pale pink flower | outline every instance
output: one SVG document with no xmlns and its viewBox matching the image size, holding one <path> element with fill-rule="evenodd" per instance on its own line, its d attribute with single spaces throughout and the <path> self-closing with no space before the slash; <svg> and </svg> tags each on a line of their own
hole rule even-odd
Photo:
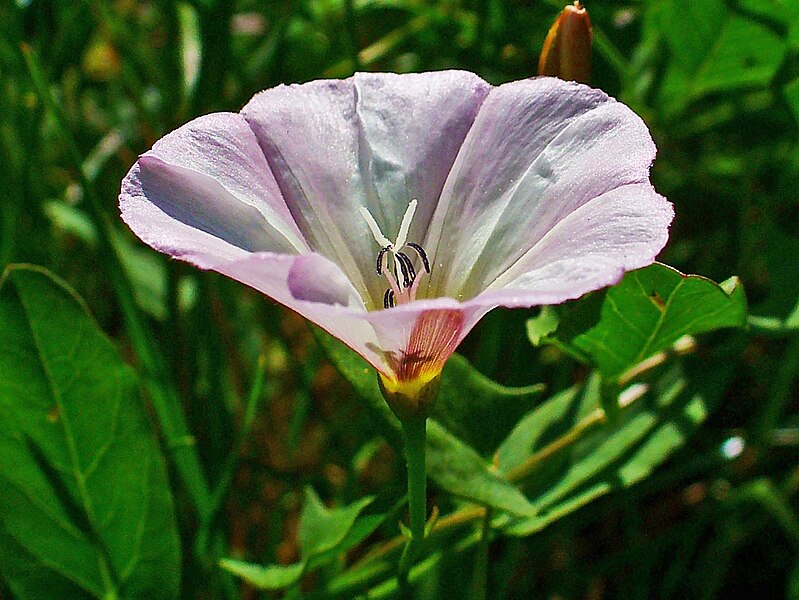
<svg viewBox="0 0 799 600">
<path fill-rule="evenodd" d="M 257 94 L 239 113 L 218 113 L 200 117 L 163 138 L 136 163 L 123 181 L 120 204 L 123 219 L 143 241 L 160 251 L 247 284 L 311 320 L 354 349 L 379 372 L 386 389 L 412 392 L 438 375 L 447 359 L 480 318 L 496 306 L 521 307 L 558 303 L 617 282 L 625 271 L 649 265 L 666 242 L 673 209 L 650 185 L 649 172 L 656 150 L 645 124 L 629 108 L 596 89 L 551 78 L 535 78 L 494 87 L 468 72 L 445 71 L 419 74 L 358 74 L 347 80 L 327 80 L 273 88 Z"/>
</svg>

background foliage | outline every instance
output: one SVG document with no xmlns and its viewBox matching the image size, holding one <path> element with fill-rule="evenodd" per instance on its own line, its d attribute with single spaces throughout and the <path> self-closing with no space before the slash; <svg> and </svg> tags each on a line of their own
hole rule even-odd
<svg viewBox="0 0 799 600">
<path fill-rule="evenodd" d="M 346 76 L 356 70 L 470 69 L 495 84 L 533 75 L 540 47 L 561 3 L 547 0 L 320 0 L 260 1 L 5 0 L 0 6 L 0 268 L 27 262 L 50 270 L 13 267 L 0 287 L 0 560 L 0 598 L 153 597 L 247 598 L 352 595 L 370 588 L 374 597 L 390 593 L 404 481 L 395 425 L 377 393 L 375 378 L 350 354 L 288 312 L 235 283 L 153 254 L 136 241 L 116 216 L 119 182 L 136 157 L 162 135 L 197 115 L 215 110 L 237 110 L 257 91 L 282 82 Z M 796 0 L 587 0 L 595 32 L 593 84 L 626 102 L 647 121 L 660 151 L 651 176 L 658 190 L 674 203 L 677 217 L 662 262 L 724 283 L 720 286 L 657 266 L 628 276 L 619 286 L 565 306 L 541 310 L 494 311 L 471 335 L 448 367 L 436 420 L 431 425 L 431 503 L 442 511 L 432 549 L 417 571 L 419 597 L 467 597 L 474 565 L 489 552 L 489 598 L 554 598 L 799 597 L 798 447 L 799 299 L 799 28 Z M 501 533 L 486 547 L 479 542 L 486 518 Z"/>
</svg>

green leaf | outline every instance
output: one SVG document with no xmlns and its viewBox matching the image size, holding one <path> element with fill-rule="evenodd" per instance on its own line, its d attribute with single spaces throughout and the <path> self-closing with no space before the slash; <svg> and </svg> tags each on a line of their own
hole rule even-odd
<svg viewBox="0 0 799 600">
<path fill-rule="evenodd" d="M 432 417 L 428 423 L 426 456 L 428 475 L 439 487 L 466 499 L 517 514 L 527 514 L 529 509 L 523 495 L 489 467 L 477 451 L 448 431 Z M 466 360 L 453 356 L 443 374 L 440 394 L 450 398 L 450 405 L 459 398 L 462 405 L 468 405 L 472 398 L 481 398 L 476 403 L 485 419 L 490 412 L 488 402 L 493 400 L 505 406 L 516 403 L 512 409 L 513 413 L 528 408 L 531 396 L 539 391 L 537 387 L 514 389 L 500 386 L 474 373 Z M 335 366 L 350 381 L 366 404 L 382 420 L 378 423 L 400 449 L 399 423 L 386 404 L 379 389 L 375 371 L 354 352 L 324 332 L 317 331 L 317 337 Z M 496 436 L 500 431 L 510 430 L 512 423 L 503 415 L 496 425 L 485 424 L 489 436 Z M 477 435 L 479 419 L 468 415 L 467 435 Z M 468 406 L 462 406 L 460 415 L 468 413 Z"/>
<path fill-rule="evenodd" d="M 713 92 L 744 87 L 765 87 L 772 81 L 784 58 L 787 48 L 785 39 L 763 24 L 742 16 L 732 15 L 727 19 L 700 67 L 694 74 L 692 86 L 692 96 L 700 96 Z"/>
<path fill-rule="evenodd" d="M 9 269 L 0 285 L 0 571 L 17 598 L 177 598 L 180 573 L 180 550 L 164 462 L 150 428 L 138 391 L 137 378 L 88 314 L 81 300 L 64 284 L 40 268 L 17 266 Z"/>
<path fill-rule="evenodd" d="M 95 249 L 98 243 L 98 235 L 95 227 L 91 220 L 85 212 L 74 206 L 65 202 L 55 200 L 51 200 L 44 203 L 42 208 L 44 213 L 48 218 L 56 230 L 62 231 L 75 237 Z"/>
<path fill-rule="evenodd" d="M 298 582 L 302 575 L 305 567 L 305 561 L 288 565 L 274 565 L 262 566 L 232 559 L 222 559 L 220 563 L 220 567 L 239 577 L 251 585 L 261 590 L 278 590 L 287 588 Z"/>
<path fill-rule="evenodd" d="M 527 413 L 544 389 L 543 384 L 520 387 L 508 387 L 499 384 L 481 374 L 463 357 L 456 354 L 445 365 L 442 375 L 442 385 L 432 412 L 432 417 L 449 431 L 484 456 L 491 455 L 523 415 Z"/>
<path fill-rule="evenodd" d="M 311 487 L 305 487 L 305 501 L 300 519 L 298 533 L 301 555 L 306 559 L 325 552 L 339 545 L 345 538 L 354 525 L 357 518 L 364 509 L 373 501 L 373 497 L 363 498 L 345 507 L 333 509 L 327 509 Z"/>
<path fill-rule="evenodd" d="M 747 309 L 743 289 L 735 278 L 720 286 L 705 278 L 693 275 L 686 276 L 665 265 L 655 264 L 648 267 L 628 273 L 620 283 L 603 293 L 591 294 L 577 301 L 548 309 L 528 322 L 528 334 L 533 343 L 554 343 L 578 359 L 595 364 L 602 374 L 610 380 L 616 379 L 625 371 L 643 360 L 668 347 L 684 335 L 691 335 L 726 327 L 742 327 L 745 323 Z"/>
<path fill-rule="evenodd" d="M 700 69 L 704 60 L 712 48 L 714 42 L 719 36 L 727 20 L 729 13 L 724 0 L 674 0 L 661 4 L 664 8 L 662 24 L 666 39 L 674 57 L 674 61 L 684 72 L 695 73 Z M 689 22 L 691 27 L 685 27 Z"/>
<path fill-rule="evenodd" d="M 318 327 L 311 326 L 314 336 L 322 347 L 333 365 L 350 383 L 358 396 L 374 417 L 372 421 L 377 429 L 396 450 L 401 451 L 402 445 L 401 425 L 386 403 L 379 388 L 375 370 L 359 356 L 344 344 Z"/>
<path fill-rule="evenodd" d="M 571 426 L 578 420 L 576 415 L 580 405 L 578 397 L 581 390 L 577 385 L 557 394 L 533 410 L 521 420 L 500 447 L 497 453 L 498 464 L 500 471 L 507 473 L 549 442 L 566 433 Z"/>
<path fill-rule="evenodd" d="M 693 385 L 677 365 L 667 372 L 639 399 L 623 411 L 618 421 L 609 422 L 599 418 L 599 385 L 593 385 L 581 395 L 577 390 L 571 389 L 557 395 L 522 420 L 500 449 L 500 469 L 510 472 L 539 452 L 547 456 L 529 470 L 523 479 L 529 502 L 538 511 L 534 517 L 525 519 L 500 519 L 494 523 L 513 535 L 529 535 L 613 489 L 627 487 L 644 478 L 687 440 L 707 416 L 709 402 L 717 397 L 731 371 L 729 367 L 719 369 L 700 386 Z M 644 390 L 643 384 L 638 384 L 633 390 L 640 393 Z"/>
<path fill-rule="evenodd" d="M 773 80 L 787 52 L 787 30 L 777 21 L 771 22 L 749 10 L 736 10 L 722 0 L 674 0 L 660 5 L 657 16 L 673 57 L 671 68 L 665 77 L 664 90 L 681 97 L 677 102 L 700 97 L 709 93 L 746 87 L 765 87 Z"/>
<path fill-rule="evenodd" d="M 386 519 L 386 514 L 374 514 L 362 515 L 363 511 L 373 502 L 374 497 L 365 497 L 343 508 L 327 509 L 311 487 L 306 487 L 303 509 L 300 519 L 298 535 L 302 561 L 291 565 L 270 565 L 262 566 L 232 559 L 224 559 L 219 563 L 222 568 L 242 578 L 252 585 L 263 590 L 275 590 L 284 589 L 297 583 L 305 572 L 337 559 L 340 555 L 359 543 L 374 531 Z"/>
<path fill-rule="evenodd" d="M 534 511 L 522 493 L 499 474 L 489 469 L 484 459 L 474 450 L 460 441 L 435 421 L 431 419 L 428 424 L 427 459 L 428 476 L 441 488 L 457 496 L 516 515 L 532 515 Z"/>
</svg>

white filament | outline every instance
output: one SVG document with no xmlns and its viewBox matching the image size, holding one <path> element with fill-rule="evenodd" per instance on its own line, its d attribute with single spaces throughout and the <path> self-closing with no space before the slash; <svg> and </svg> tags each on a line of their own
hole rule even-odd
<svg viewBox="0 0 799 600">
<path fill-rule="evenodd" d="M 398 256 L 406 244 L 409 231 L 418 203 L 416 199 L 412 199 L 409 204 L 402 218 L 398 234 L 394 243 L 385 237 L 376 221 L 367 208 L 363 207 L 359 209 L 381 251 L 378 257 L 377 270 L 378 274 L 383 273 L 389 283 L 390 289 L 393 294 L 393 303 L 402 304 L 415 300 L 418 284 L 421 278 L 411 274 L 402 263 Z M 404 279 L 404 285 L 394 277 L 399 278 L 398 267 L 402 272 Z M 386 253 L 385 267 L 381 269 L 383 253 Z M 412 283 L 407 282 L 412 276 Z"/>
<path fill-rule="evenodd" d="M 410 202 L 403 216 L 398 234 L 394 245 L 397 250 L 403 248 L 407 240 L 407 236 L 413 216 L 414 216 L 417 205 L 417 200 L 413 198 Z"/>
<path fill-rule="evenodd" d="M 380 246 L 381 248 L 390 247 L 391 243 L 383 234 L 374 218 L 368 210 L 368 209 L 362 206 L 360 209 L 361 214 L 366 221 L 376 241 Z"/>
<path fill-rule="evenodd" d="M 417 207 L 417 200 L 413 198 L 410 202 L 403 216 L 398 234 L 394 243 L 385 237 L 376 221 L 367 208 L 362 206 L 359 210 L 366 222 L 374 238 L 381 248 L 389 248 L 397 252 L 405 245 L 410 226 Z"/>
</svg>

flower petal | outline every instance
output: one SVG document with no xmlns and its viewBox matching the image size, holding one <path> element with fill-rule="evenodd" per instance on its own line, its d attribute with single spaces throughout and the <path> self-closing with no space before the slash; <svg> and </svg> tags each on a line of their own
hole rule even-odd
<svg viewBox="0 0 799 600">
<path fill-rule="evenodd" d="M 421 301 L 386 310 L 367 312 L 354 288 L 338 266 L 328 259 L 316 254 L 296 256 L 257 252 L 236 260 L 214 263 L 206 257 L 201 259 L 209 268 L 249 286 L 295 311 L 345 343 L 385 376 L 395 380 L 410 379 L 423 373 L 441 369 L 458 345 L 484 314 L 491 308 L 479 303 L 465 306 L 449 298 Z"/>
<path fill-rule="evenodd" d="M 427 291 L 428 296 L 446 295 L 462 299 L 472 298 L 511 267 L 565 217 L 603 193 L 628 184 L 646 182 L 655 147 L 645 125 L 630 109 L 597 90 L 551 78 L 539 78 L 503 85 L 493 90 L 483 104 L 447 182 L 427 240 L 427 247 L 436 266 Z"/>
<path fill-rule="evenodd" d="M 394 240 L 410 200 L 419 199 L 418 211 L 409 233 L 409 241 L 421 241 L 453 161 L 490 86 L 478 77 L 466 72 L 448 71 L 422 74 L 359 74 L 347 80 L 314 81 L 306 84 L 277 87 L 257 94 L 242 111 L 255 133 L 292 214 L 312 249 L 340 265 L 371 308 L 381 307 L 385 281 L 371 276 L 378 247 L 365 221 L 358 216 L 360 207 L 367 207 L 387 237 Z"/>
<path fill-rule="evenodd" d="M 656 194 L 647 179 L 655 148 L 644 125 L 630 110 L 596 90 L 543 77 L 492 88 L 476 76 L 458 71 L 412 75 L 360 74 L 346 81 L 324 81 L 272 89 L 255 96 L 240 115 L 223 113 L 200 118 L 168 135 L 138 161 L 124 180 L 120 201 L 123 217 L 139 237 L 157 249 L 239 280 L 303 315 L 346 343 L 390 379 L 412 379 L 439 369 L 478 320 L 495 305 L 522 306 L 559 302 L 618 281 L 624 271 L 650 263 L 665 243 L 672 205 Z M 386 283 L 373 274 L 378 247 L 359 209 L 366 206 L 386 236 L 394 240 L 412 199 L 419 200 L 407 241 L 425 243 L 434 271 L 420 281 L 434 298 L 378 311 Z"/>
<path fill-rule="evenodd" d="M 360 300 L 351 284 L 342 271 L 325 258 L 317 254 L 310 254 L 298 257 L 294 260 L 287 274 L 286 284 L 292 297 L 300 301 L 320 303 L 335 306 L 361 305 Z"/>
<path fill-rule="evenodd" d="M 527 306 L 559 303 L 617 282 L 624 272 L 650 264 L 667 241 L 668 228 L 673 216 L 672 205 L 655 192 L 648 182 L 619 187 L 603 194 L 580 207 L 564 218 L 539 242 L 474 300 L 482 305 Z"/>
<path fill-rule="evenodd" d="M 479 305 L 464 307 L 454 300 L 446 298 L 417 302 L 392 309 L 367 312 L 354 289 L 339 268 L 328 259 L 319 255 L 292 256 L 258 252 L 239 260 L 212 265 L 213 270 L 246 284 L 302 315 L 345 343 L 385 376 L 394 380 L 409 379 L 430 371 L 440 370 L 462 340 L 489 308 Z M 320 287 L 318 281 L 329 281 L 331 288 Z M 346 298 L 347 305 L 340 304 Z"/>
<path fill-rule="evenodd" d="M 122 218 L 135 234 L 150 246 L 173 257 L 185 260 L 205 269 L 215 261 L 241 259 L 250 253 L 241 247 L 242 244 L 236 245 L 208 232 L 176 219 L 150 200 L 144 189 L 151 191 L 153 186 L 141 184 L 143 179 L 141 165 L 136 163 L 123 181 L 119 201 Z"/>
<path fill-rule="evenodd" d="M 466 306 L 451 299 L 441 298 L 433 300 L 419 301 L 386 310 L 369 312 L 363 317 L 372 327 L 381 349 L 383 364 L 375 367 L 394 380 L 406 381 L 421 377 L 426 373 L 433 373 L 441 370 L 447 360 L 478 321 L 492 308 L 479 304 Z"/>
<path fill-rule="evenodd" d="M 141 238 L 158 249 L 179 256 L 213 254 L 212 249 L 229 258 L 241 255 L 232 248 L 248 252 L 259 250 L 295 253 L 309 250 L 289 212 L 254 136 L 246 122 L 239 114 L 218 113 L 196 119 L 163 138 L 135 164 L 123 182 L 120 203 L 122 217 Z"/>
<path fill-rule="evenodd" d="M 328 259 L 316 254 L 296 256 L 257 252 L 236 260 L 212 264 L 209 268 L 249 286 L 307 318 L 344 342 L 377 368 L 385 368 L 385 362 L 379 341 L 372 326 L 365 318 L 367 313 L 357 292 L 337 265 Z"/>
</svg>

